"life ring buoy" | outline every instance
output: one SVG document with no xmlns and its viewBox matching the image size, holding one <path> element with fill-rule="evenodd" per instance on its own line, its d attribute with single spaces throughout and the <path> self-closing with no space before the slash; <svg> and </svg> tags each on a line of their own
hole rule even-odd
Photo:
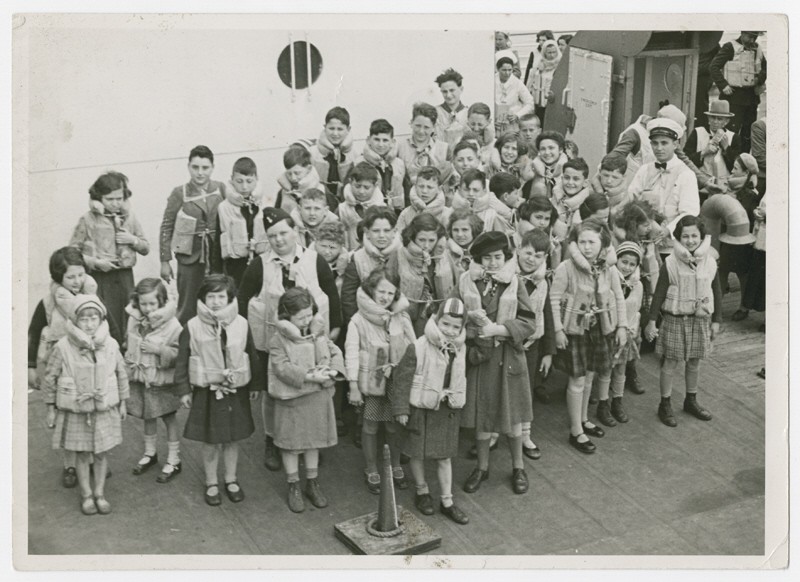
<svg viewBox="0 0 800 582">
<path fill-rule="evenodd" d="M 725 225 L 725 231 L 718 236 L 719 241 L 727 244 L 738 245 L 752 244 L 755 240 L 755 236 L 750 231 L 750 223 L 745 209 L 737 199 L 729 194 L 720 193 L 710 196 L 703 204 L 700 211 L 700 216 L 707 220 L 713 220 Z"/>
</svg>

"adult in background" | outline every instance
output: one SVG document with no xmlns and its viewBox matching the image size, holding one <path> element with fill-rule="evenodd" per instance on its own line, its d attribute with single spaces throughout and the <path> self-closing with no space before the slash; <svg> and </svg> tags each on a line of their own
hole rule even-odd
<svg viewBox="0 0 800 582">
<path fill-rule="evenodd" d="M 565 34 L 559 36 L 557 40 L 558 47 L 562 54 L 563 55 L 569 45 L 569 44 L 573 37 L 573 35 L 569 34 Z"/>
<path fill-rule="evenodd" d="M 537 66 L 542 55 L 543 45 L 547 40 L 554 40 L 554 36 L 552 30 L 542 30 L 537 33 L 537 46 L 531 53 L 528 60 L 524 77 L 524 82 L 527 86 L 530 80 L 531 71 Z"/>
<path fill-rule="evenodd" d="M 713 181 L 708 181 L 706 189 L 711 190 L 712 185 L 717 188 L 711 192 L 724 191 L 727 187 L 727 179 L 733 169 L 734 163 L 741 152 L 740 137 L 726 127 L 733 116 L 729 111 L 728 101 L 718 100 L 712 103 L 709 110 L 704 112 L 707 119 L 707 125 L 695 127 L 686 141 L 685 150 L 692 162 L 706 173 L 712 175 Z"/>
<path fill-rule="evenodd" d="M 528 113 L 534 112 L 534 106 L 533 97 L 520 79 L 513 75 L 513 61 L 508 57 L 500 57 L 496 63 L 495 90 L 495 127 L 497 136 L 510 131 L 516 133 L 519 129 L 519 118 Z"/>
<path fill-rule="evenodd" d="M 758 179 L 756 189 L 761 199 L 765 195 L 766 189 L 766 171 L 767 167 L 766 152 L 766 119 L 762 118 L 753 123 L 751 127 L 751 154 L 756 159 L 758 166 Z"/>
<path fill-rule="evenodd" d="M 511 42 L 508 33 L 501 31 L 495 31 L 495 48 L 496 52 L 495 57 L 495 61 L 496 61 L 503 57 L 509 57 L 512 61 L 512 72 L 518 79 L 521 75 L 521 71 L 518 54 L 515 50 L 511 48 Z"/>
<path fill-rule="evenodd" d="M 737 39 L 724 44 L 708 66 L 712 80 L 720 90 L 720 98 L 729 102 L 731 111 L 734 115 L 730 129 L 741 136 L 742 152 L 749 153 L 751 145 L 750 134 L 751 125 L 756 119 L 757 111 L 767 74 L 766 59 L 756 40 L 763 32 L 753 31 L 742 31 Z"/>
<path fill-rule="evenodd" d="M 463 91 L 463 76 L 453 69 L 449 68 L 440 74 L 435 81 L 438 85 L 443 98 L 443 103 L 436 106 L 437 114 L 437 121 L 435 125 L 435 135 L 438 140 L 447 142 L 450 150 L 460 141 L 467 126 L 468 109 L 461 101 L 461 95 Z"/>
<path fill-rule="evenodd" d="M 545 111 L 548 103 L 552 101 L 552 95 L 551 86 L 554 73 L 560 62 L 562 55 L 555 40 L 546 40 L 541 47 L 542 52 L 541 56 L 530 77 L 527 86 L 534 100 L 535 112 L 540 122 L 540 126 L 543 126 Z"/>
</svg>

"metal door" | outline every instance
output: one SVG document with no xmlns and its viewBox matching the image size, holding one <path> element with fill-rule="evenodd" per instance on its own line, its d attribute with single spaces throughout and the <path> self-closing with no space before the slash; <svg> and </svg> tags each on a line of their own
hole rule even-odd
<svg viewBox="0 0 800 582">
<path fill-rule="evenodd" d="M 643 112 L 653 114 L 660 108 L 660 104 L 666 101 L 676 106 L 686 113 L 690 109 L 688 100 L 691 92 L 691 80 L 688 76 L 691 69 L 691 57 L 686 55 L 677 55 L 675 56 L 651 56 L 645 57 L 645 70 L 643 90 Z"/>
<path fill-rule="evenodd" d="M 593 174 L 607 150 L 609 130 L 609 119 L 611 95 L 612 56 L 570 46 L 569 55 L 569 79 L 561 95 L 554 96 L 565 106 L 572 109 L 574 113 L 574 123 L 566 137 L 576 143 L 580 151 L 580 156 L 584 158 Z"/>
</svg>

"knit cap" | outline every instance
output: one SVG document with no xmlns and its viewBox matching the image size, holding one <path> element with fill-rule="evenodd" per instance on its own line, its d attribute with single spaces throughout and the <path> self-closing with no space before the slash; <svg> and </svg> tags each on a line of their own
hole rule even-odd
<svg viewBox="0 0 800 582">
<path fill-rule="evenodd" d="M 96 295 L 84 294 L 79 294 L 73 299 L 72 310 L 70 317 L 73 323 L 77 323 L 78 316 L 81 311 L 87 308 L 96 308 L 100 313 L 102 318 L 105 319 L 107 315 L 107 311 L 105 306 L 102 301 Z"/>
<path fill-rule="evenodd" d="M 626 253 L 630 253 L 636 255 L 638 258 L 639 262 L 641 262 L 643 257 L 643 253 L 640 245 L 634 242 L 630 241 L 625 241 L 616 246 L 616 254 L 618 258 Z"/>
</svg>

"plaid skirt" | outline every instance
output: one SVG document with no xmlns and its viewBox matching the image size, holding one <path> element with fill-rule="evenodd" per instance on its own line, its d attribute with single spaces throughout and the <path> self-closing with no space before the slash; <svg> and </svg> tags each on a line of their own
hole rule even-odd
<svg viewBox="0 0 800 582">
<path fill-rule="evenodd" d="M 90 413 L 77 413 L 59 410 L 57 414 L 56 423 L 52 441 L 53 449 L 64 449 L 68 451 L 103 453 L 122 443 L 122 437 L 121 420 L 118 407 L 107 411 Z"/>
<path fill-rule="evenodd" d="M 656 352 L 667 359 L 684 360 L 695 358 L 705 358 L 710 351 L 711 343 L 710 331 L 711 317 L 683 316 L 678 316 L 667 313 L 662 313 L 663 318 L 656 343 Z"/>
<path fill-rule="evenodd" d="M 159 418 L 177 411 L 180 407 L 180 399 L 175 390 L 174 385 L 145 387 L 143 383 L 136 381 L 130 381 L 130 396 L 126 403 L 128 414 L 133 417 L 146 420 Z"/>
<path fill-rule="evenodd" d="M 393 390 L 392 377 L 386 379 L 385 388 L 385 394 L 382 396 L 364 395 L 364 400 L 363 419 L 378 422 L 389 422 L 393 421 L 392 410 L 391 397 Z"/>
<path fill-rule="evenodd" d="M 595 325 L 582 335 L 568 335 L 568 347 L 564 350 L 559 350 L 559 357 L 561 361 L 563 371 L 572 377 L 581 377 L 586 375 L 587 371 L 593 371 L 600 374 L 610 373 L 615 349 L 615 334 L 602 335 L 600 325 Z"/>
</svg>

